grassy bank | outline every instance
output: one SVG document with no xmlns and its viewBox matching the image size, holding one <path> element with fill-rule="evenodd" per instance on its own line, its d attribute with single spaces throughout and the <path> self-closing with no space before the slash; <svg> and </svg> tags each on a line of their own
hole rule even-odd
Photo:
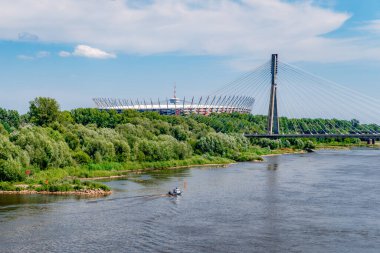
<svg viewBox="0 0 380 253">
<path fill-rule="evenodd" d="M 109 178 L 126 175 L 129 173 L 153 170 L 173 169 L 180 168 L 191 167 L 199 165 L 224 165 L 233 163 L 237 161 L 263 161 L 262 155 L 275 154 L 280 154 L 296 152 L 299 150 L 287 149 L 270 150 L 269 148 L 256 148 L 249 151 L 240 153 L 236 155 L 235 159 L 231 159 L 220 157 L 206 155 L 200 156 L 196 156 L 182 160 L 175 160 L 151 162 L 129 162 L 119 163 L 115 162 L 93 163 L 86 165 L 74 167 L 54 168 L 50 168 L 46 170 L 41 170 L 37 168 L 33 168 L 29 170 L 29 174 L 25 180 L 16 182 L 0 182 L 0 193 L 18 192 L 22 194 L 37 193 L 52 193 L 65 192 L 70 194 L 87 193 L 97 195 L 101 192 L 108 192 L 112 189 L 102 183 L 93 181 L 94 179 L 105 178 Z"/>
<path fill-rule="evenodd" d="M 379 142 L 375 142 L 377 143 L 373 145 L 371 144 L 367 144 L 367 142 L 363 141 L 356 143 L 334 142 L 326 143 L 316 143 L 315 146 L 316 149 L 348 149 L 356 147 L 375 148 L 380 148 L 380 144 Z"/>
<path fill-rule="evenodd" d="M 121 163 L 113 162 L 94 164 L 90 164 L 78 167 L 52 168 L 47 170 L 31 169 L 30 174 L 24 181 L 14 182 L 0 182 L 0 193 L 9 193 L 12 191 L 28 194 L 29 193 L 64 192 L 76 194 L 81 193 L 97 194 L 102 191 L 109 192 L 110 188 L 102 183 L 91 181 L 92 178 L 119 176 L 138 171 L 189 167 L 198 165 L 213 164 L 228 164 L 234 162 L 233 160 L 219 157 L 201 156 L 197 156 L 183 160 L 177 160 L 154 162 L 129 162 Z"/>
<path fill-rule="evenodd" d="M 28 170 L 30 174 L 23 181 L 15 182 L 0 182 L 0 194 L 8 194 L 12 193 L 27 194 L 39 193 L 42 194 L 58 194 L 62 193 L 71 194 L 105 195 L 111 193 L 111 189 L 102 183 L 93 181 L 97 179 L 124 176 L 130 173 L 154 170 L 173 169 L 191 167 L 199 165 L 224 165 L 236 162 L 249 161 L 263 161 L 263 156 L 299 153 L 305 152 L 304 150 L 289 148 L 281 148 L 273 150 L 266 148 L 255 147 L 248 151 L 236 154 L 234 159 L 206 155 L 200 156 L 194 156 L 188 159 L 150 162 L 127 162 L 121 163 L 115 162 L 93 163 L 85 165 L 60 168 L 50 168 L 46 170 L 41 170 L 37 168 L 32 168 Z M 368 145 L 335 143 L 330 144 L 318 144 L 315 149 L 343 149 L 361 146 L 369 147 Z"/>
</svg>

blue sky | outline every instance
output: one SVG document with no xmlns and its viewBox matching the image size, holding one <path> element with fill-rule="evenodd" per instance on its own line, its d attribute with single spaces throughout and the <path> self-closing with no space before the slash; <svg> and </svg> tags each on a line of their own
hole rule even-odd
<svg viewBox="0 0 380 253">
<path fill-rule="evenodd" d="M 0 2 L 0 70 L 1 78 L 0 107 L 18 110 L 23 113 L 28 110 L 28 102 L 37 96 L 47 96 L 56 98 L 64 109 L 94 106 L 91 99 L 96 97 L 146 98 L 171 97 L 174 83 L 176 83 L 178 96 L 196 96 L 205 95 L 237 77 L 242 73 L 268 60 L 271 53 L 279 53 L 282 60 L 376 98 L 380 99 L 379 73 L 380 67 L 380 0 L 317 0 L 313 1 L 247 0 L 182 0 L 152 0 L 148 1 L 106 0 L 95 2 L 88 0 L 37 1 L 17 0 L 5 0 Z"/>
</svg>

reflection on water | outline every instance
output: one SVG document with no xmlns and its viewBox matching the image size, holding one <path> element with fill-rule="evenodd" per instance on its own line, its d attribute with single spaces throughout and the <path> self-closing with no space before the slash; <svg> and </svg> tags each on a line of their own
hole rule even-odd
<svg viewBox="0 0 380 253">
<path fill-rule="evenodd" d="M 263 234 L 267 235 L 265 240 L 268 247 L 273 250 L 277 249 L 278 246 L 276 244 L 279 240 L 278 232 L 277 227 L 278 226 L 277 221 L 278 217 L 277 214 L 278 212 L 276 203 L 277 203 L 277 170 L 279 165 L 278 156 L 274 156 L 269 160 L 267 162 L 267 171 L 265 181 L 266 181 L 265 185 L 266 189 L 264 190 L 265 194 L 265 207 L 266 215 L 264 219 Z"/>
<path fill-rule="evenodd" d="M 1 252 L 125 252 L 292 252 L 377 252 L 380 247 L 380 224 L 379 195 L 380 171 L 377 167 L 380 162 L 380 150 L 352 150 L 347 151 L 320 151 L 313 154 L 291 155 L 267 157 L 264 163 L 239 163 L 226 168 L 204 168 L 158 171 L 140 174 L 132 174 L 123 179 L 105 182 L 114 190 L 114 194 L 101 198 L 86 198 L 82 196 L 14 195 L 0 196 L 0 238 Z M 182 197 L 169 197 L 165 194 L 177 185 L 185 190 Z"/>
<path fill-rule="evenodd" d="M 280 156 L 272 156 L 269 160 L 268 162 L 267 160 L 267 169 L 270 170 L 277 170 L 279 165 L 278 161 L 279 157 Z"/>
</svg>

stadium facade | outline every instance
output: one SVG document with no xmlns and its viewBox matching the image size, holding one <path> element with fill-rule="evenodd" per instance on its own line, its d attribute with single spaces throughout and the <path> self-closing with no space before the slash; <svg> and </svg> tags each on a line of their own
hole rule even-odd
<svg viewBox="0 0 380 253">
<path fill-rule="evenodd" d="M 150 111 L 154 111 L 159 113 L 162 115 L 182 115 L 195 114 L 208 115 L 212 113 L 251 113 L 252 107 L 255 101 L 254 98 L 247 96 L 211 96 L 196 98 L 192 97 L 190 100 L 186 100 L 186 98 L 180 99 L 175 96 L 173 98 L 162 100 L 158 99 L 157 101 L 143 99 L 143 100 L 122 99 L 102 98 L 94 98 L 93 100 L 97 108 L 101 110 L 116 110 L 120 112 L 124 110 L 136 110 L 141 112 Z"/>
</svg>

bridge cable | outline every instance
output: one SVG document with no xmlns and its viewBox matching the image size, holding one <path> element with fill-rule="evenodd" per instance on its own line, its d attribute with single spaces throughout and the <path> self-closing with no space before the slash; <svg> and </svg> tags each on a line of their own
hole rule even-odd
<svg viewBox="0 0 380 253">
<path fill-rule="evenodd" d="M 344 96 L 348 99 L 346 100 L 350 100 L 352 99 L 345 94 L 336 97 L 332 96 L 329 96 L 324 93 L 323 92 L 322 96 L 325 101 L 327 99 L 325 98 L 333 99 L 333 103 L 330 105 L 336 105 L 337 100 L 339 100 L 343 103 L 347 102 L 345 100 L 341 100 L 343 99 L 342 97 Z M 299 76 L 297 77 L 305 80 L 305 76 L 304 73 L 298 73 L 300 71 L 292 69 L 291 67 L 290 71 L 295 71 Z M 321 82 L 321 80 L 313 80 L 320 84 Z M 342 115 L 347 115 L 347 113 L 345 112 L 343 112 Z M 344 108 L 336 108 L 338 109 L 342 112 L 341 110 Z M 308 88 L 311 89 L 315 88 L 312 86 Z M 317 90 L 313 89 L 318 92 L 321 89 Z M 289 70 L 289 68 L 288 67 L 284 68 Z M 347 116 L 343 116 L 343 118 L 346 117 L 347 119 Z M 334 94 L 334 92 L 329 93 L 332 94 Z M 369 131 L 371 131 L 370 128 Z M 347 109 L 346 111 L 348 111 Z M 367 130 L 368 132 L 368 129 Z"/>
<path fill-rule="evenodd" d="M 281 82 L 278 90 L 280 91 L 282 87 L 283 88 L 292 88 L 291 84 L 285 76 L 286 75 L 279 75 L 278 77 L 280 83 L 280 80 L 284 80 L 285 82 Z M 298 108 L 302 108 L 302 104 L 300 104 L 298 99 L 294 99 L 294 100 L 297 104 L 296 107 Z M 313 130 L 304 122 L 306 128 L 308 129 L 311 134 L 313 134 Z M 302 97 L 297 90 L 298 89 L 290 89 L 294 92 L 292 93 L 298 93 L 296 94 L 300 97 Z M 299 122 L 299 126 L 300 128 L 302 133 L 306 133 L 304 132 L 303 131 L 304 127 L 301 124 L 301 122 Z M 294 120 L 297 122 L 296 116 Z M 286 81 L 287 84 L 285 84 Z M 308 118 L 308 115 L 307 116 Z"/>
<path fill-rule="evenodd" d="M 292 90 L 298 93 L 302 93 L 299 97 L 307 97 L 308 102 L 303 102 L 301 108 L 305 108 L 305 105 L 310 104 L 308 103 L 312 101 L 314 104 L 316 98 L 315 93 L 314 91 L 313 93 L 314 95 L 309 98 L 308 98 L 307 94 L 310 94 L 310 92 L 308 93 L 304 92 L 304 91 L 302 88 L 296 87 Z M 296 76 L 288 75 L 287 78 L 290 78 L 290 81 L 288 81 L 288 85 L 293 87 L 292 84 L 297 83 L 297 78 Z M 327 123 L 330 123 L 334 130 L 339 133 L 339 130 L 336 129 L 334 125 L 331 124 L 331 122 L 327 121 Z M 322 129 L 325 132 L 323 133 L 327 133 L 323 128 L 327 128 L 326 127 L 320 119 L 319 122 L 322 123 Z M 319 115 L 321 112 L 321 110 L 317 110 L 318 117 L 320 117 Z M 288 72 L 284 69 L 281 71 L 286 73 Z M 306 111 L 310 111 L 308 107 L 306 110 Z M 329 114 L 329 112 L 327 109 L 327 113 Z M 309 108 L 312 109 L 313 109 L 313 107 Z M 313 117 L 308 116 L 311 118 Z M 330 117 L 330 116 L 331 115 L 327 116 Z M 313 112 L 314 114 L 314 109 Z"/>
</svg>

